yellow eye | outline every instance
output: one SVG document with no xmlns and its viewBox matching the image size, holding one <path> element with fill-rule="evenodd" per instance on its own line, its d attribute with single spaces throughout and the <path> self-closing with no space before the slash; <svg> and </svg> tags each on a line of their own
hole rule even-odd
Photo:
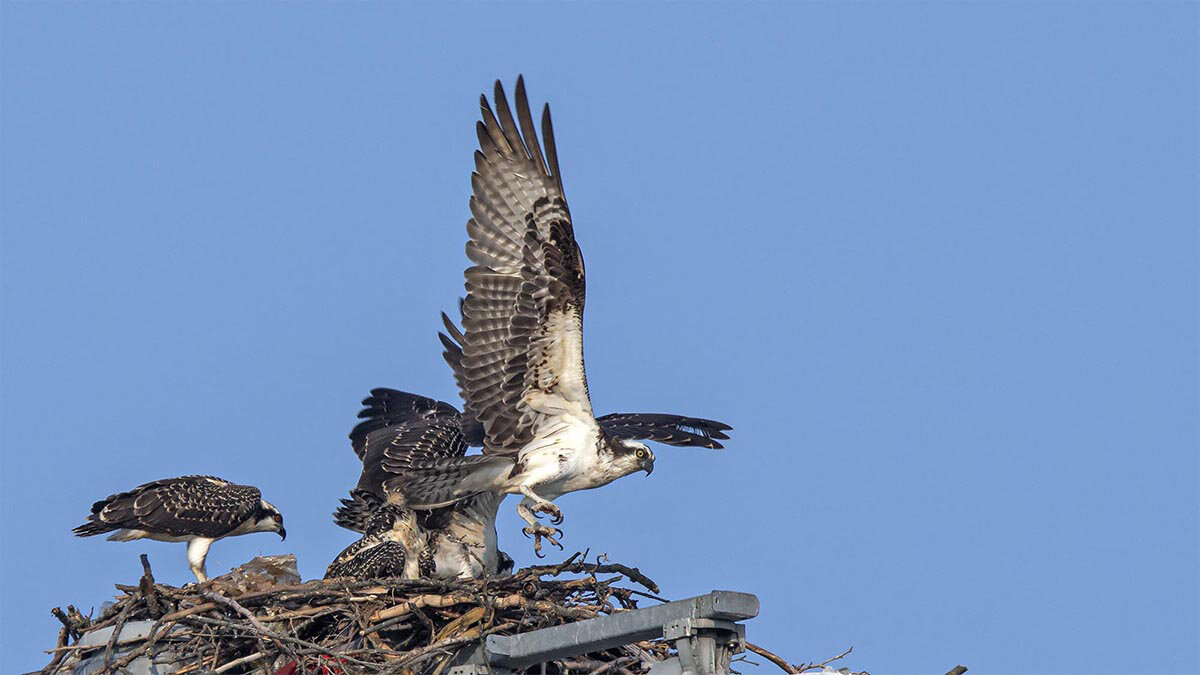
<svg viewBox="0 0 1200 675">
<path fill-rule="evenodd" d="M 640 449 L 639 448 L 636 452 L 636 457 L 640 459 L 645 457 L 645 451 Z"/>
</svg>

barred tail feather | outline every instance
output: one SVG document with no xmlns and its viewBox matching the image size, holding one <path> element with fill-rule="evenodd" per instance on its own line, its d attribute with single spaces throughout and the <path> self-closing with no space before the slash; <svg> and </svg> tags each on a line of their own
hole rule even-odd
<svg viewBox="0 0 1200 675">
<path fill-rule="evenodd" d="M 73 533 L 77 536 L 82 537 L 88 537 L 110 532 L 117 528 L 113 526 L 95 521 L 89 521 L 73 529 Z"/>
<path fill-rule="evenodd" d="M 333 514 L 335 523 L 344 528 L 356 532 L 362 533 L 366 531 L 368 522 L 384 502 L 378 495 L 364 490 L 352 490 L 349 498 L 340 499 L 341 505 Z"/>
</svg>

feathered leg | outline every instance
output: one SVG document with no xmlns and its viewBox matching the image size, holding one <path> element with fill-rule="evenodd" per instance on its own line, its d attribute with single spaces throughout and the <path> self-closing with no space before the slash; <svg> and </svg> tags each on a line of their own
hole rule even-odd
<svg viewBox="0 0 1200 675">
<path fill-rule="evenodd" d="M 206 557 L 210 547 L 214 540 L 202 537 L 196 537 L 188 541 L 187 556 L 190 569 L 196 577 L 198 582 L 203 582 L 208 581 L 206 570 Z"/>
</svg>

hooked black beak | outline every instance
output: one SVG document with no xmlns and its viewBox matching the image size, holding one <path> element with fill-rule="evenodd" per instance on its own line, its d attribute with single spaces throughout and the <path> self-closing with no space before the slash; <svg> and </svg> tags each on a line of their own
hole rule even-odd
<svg viewBox="0 0 1200 675">
<path fill-rule="evenodd" d="M 649 476 L 653 472 L 654 466 L 654 461 L 651 457 L 642 462 L 642 467 L 645 471 L 646 475 Z"/>
<path fill-rule="evenodd" d="M 281 541 L 286 539 L 286 530 L 284 527 L 280 526 L 278 530 L 278 533 L 281 538 Z"/>
</svg>

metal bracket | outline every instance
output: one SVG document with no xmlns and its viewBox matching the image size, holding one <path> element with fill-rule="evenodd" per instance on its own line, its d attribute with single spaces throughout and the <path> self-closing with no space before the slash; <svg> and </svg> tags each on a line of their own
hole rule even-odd
<svg viewBox="0 0 1200 675">
<path fill-rule="evenodd" d="M 755 617 L 760 606 L 754 595 L 725 591 L 715 591 L 705 595 L 513 635 L 489 635 L 481 643 L 460 652 L 448 675 L 510 675 L 516 669 L 640 641 L 662 638 L 672 642 L 681 656 L 656 664 L 653 675 L 726 675 L 733 654 L 741 651 L 744 643 L 744 627 L 734 622 Z"/>
<path fill-rule="evenodd" d="M 678 654 L 678 667 L 682 673 L 692 675 L 723 675 L 729 672 L 729 668 L 733 655 L 744 650 L 745 636 L 745 626 L 728 621 L 708 619 L 685 618 L 663 625 L 663 639 L 673 642 Z"/>
<path fill-rule="evenodd" d="M 736 633 L 738 646 L 744 640 L 745 626 L 730 621 L 709 619 L 687 618 L 666 623 L 663 628 L 663 639 L 673 641 L 685 637 L 692 637 L 700 635 L 702 631 Z"/>
</svg>

